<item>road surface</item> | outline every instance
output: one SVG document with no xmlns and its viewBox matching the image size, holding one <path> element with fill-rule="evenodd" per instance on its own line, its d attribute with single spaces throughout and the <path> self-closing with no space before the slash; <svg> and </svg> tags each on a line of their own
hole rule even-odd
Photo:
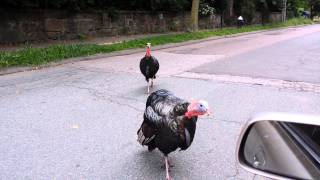
<svg viewBox="0 0 320 180">
<path fill-rule="evenodd" d="M 149 152 L 136 142 L 136 132 L 141 123 L 146 99 L 146 84 L 138 68 L 139 60 L 145 53 L 136 53 L 131 55 L 112 57 L 73 63 L 39 70 L 0 76 L 0 179 L 130 179 L 145 180 L 165 178 L 165 170 L 161 167 L 164 163 L 162 155 L 157 151 Z M 236 142 L 242 126 L 251 115 L 264 111 L 280 111 L 300 113 L 320 114 L 320 24 L 303 27 L 286 29 L 204 42 L 190 45 L 156 51 L 152 54 L 159 59 L 161 67 L 154 90 L 162 88 L 171 90 L 177 95 L 186 99 L 204 99 L 208 101 L 213 111 L 214 117 L 200 117 L 194 142 L 187 151 L 171 153 L 171 158 L 174 164 L 171 174 L 175 180 L 204 179 L 255 179 L 259 177 L 245 171 L 236 164 L 235 157 Z"/>
</svg>

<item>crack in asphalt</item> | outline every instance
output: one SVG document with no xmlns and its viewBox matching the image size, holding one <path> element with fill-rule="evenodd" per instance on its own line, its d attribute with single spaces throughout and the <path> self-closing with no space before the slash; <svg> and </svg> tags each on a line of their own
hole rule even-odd
<svg viewBox="0 0 320 180">
<path fill-rule="evenodd" d="M 223 120 L 220 119 L 215 121 L 219 121 L 229 123 L 233 123 L 241 125 L 243 123 L 236 121 L 232 121 L 224 120 Z M 211 119 L 215 119 L 213 118 L 208 118 Z"/>
<path fill-rule="evenodd" d="M 99 70 L 101 69 L 90 67 L 90 68 L 79 66 L 78 66 L 73 65 L 69 67 L 75 70 L 81 71 L 94 73 L 101 74 L 112 74 L 115 72 L 103 71 Z"/>
<path fill-rule="evenodd" d="M 87 90 L 88 92 L 99 100 L 103 100 L 108 101 L 115 104 L 122 106 L 125 106 L 137 112 L 143 112 L 144 110 L 138 108 L 128 103 L 126 103 L 120 102 L 116 100 L 117 98 L 120 99 L 128 100 L 128 98 L 126 96 L 118 95 L 113 95 L 107 94 L 96 89 L 88 87 L 82 87 L 74 85 L 67 85 L 66 83 L 65 87 L 66 86 L 83 90 Z M 140 101 L 136 99 L 132 98 L 129 99 L 132 100 L 140 103 Z M 111 90 L 105 89 L 103 90 L 105 90 L 112 93 L 114 93 L 116 92 Z"/>
</svg>

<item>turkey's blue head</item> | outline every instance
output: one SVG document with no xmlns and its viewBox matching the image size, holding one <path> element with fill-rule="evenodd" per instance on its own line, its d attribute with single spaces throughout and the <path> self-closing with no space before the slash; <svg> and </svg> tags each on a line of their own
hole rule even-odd
<svg viewBox="0 0 320 180">
<path fill-rule="evenodd" d="M 193 116 L 206 115 L 204 114 L 210 115 L 209 107 L 208 102 L 207 102 L 203 100 L 198 100 L 200 101 L 192 101 L 189 105 L 187 109 L 187 112 L 185 114 L 188 118 L 195 117 Z"/>
<path fill-rule="evenodd" d="M 147 43 L 146 55 L 144 56 L 148 57 L 151 57 L 151 43 Z"/>
</svg>

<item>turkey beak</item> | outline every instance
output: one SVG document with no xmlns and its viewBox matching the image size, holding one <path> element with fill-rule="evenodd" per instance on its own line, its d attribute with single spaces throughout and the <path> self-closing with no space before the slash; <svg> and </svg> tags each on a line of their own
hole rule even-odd
<svg viewBox="0 0 320 180">
<path fill-rule="evenodd" d="M 209 118 L 212 114 L 210 110 L 207 110 L 207 113 L 206 113 Z"/>
</svg>

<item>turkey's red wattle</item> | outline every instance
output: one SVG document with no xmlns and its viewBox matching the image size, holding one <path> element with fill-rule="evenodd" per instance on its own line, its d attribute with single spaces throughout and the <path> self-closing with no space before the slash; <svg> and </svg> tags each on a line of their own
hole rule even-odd
<svg viewBox="0 0 320 180">
<path fill-rule="evenodd" d="M 192 118 L 192 115 L 188 110 L 185 114 L 185 115 L 188 119 Z"/>
<path fill-rule="evenodd" d="M 189 119 L 193 118 L 192 117 L 200 115 L 198 112 L 191 111 L 187 111 L 185 114 L 185 116 Z"/>
<path fill-rule="evenodd" d="M 184 115 L 189 119 L 190 119 L 194 116 L 198 116 L 199 114 L 197 112 L 187 111 Z"/>
</svg>

